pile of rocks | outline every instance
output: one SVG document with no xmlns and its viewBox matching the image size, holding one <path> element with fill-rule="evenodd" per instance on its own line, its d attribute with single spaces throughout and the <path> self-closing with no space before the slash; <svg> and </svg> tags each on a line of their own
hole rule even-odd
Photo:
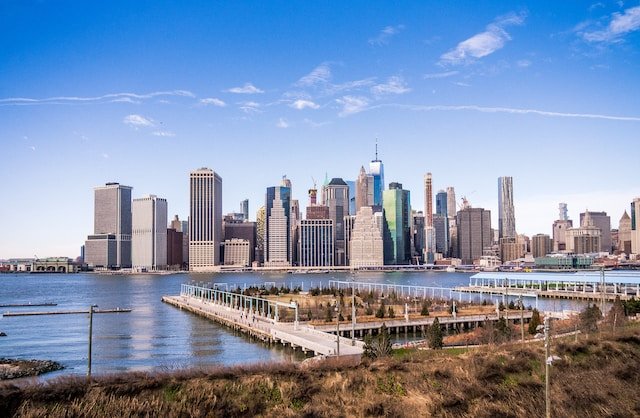
<svg viewBox="0 0 640 418">
<path fill-rule="evenodd" d="M 54 361 L 46 360 L 20 360 L 0 358 L 0 380 L 5 380 L 23 377 L 35 376 L 52 371 L 60 370 L 64 368 L 61 364 Z"/>
</svg>

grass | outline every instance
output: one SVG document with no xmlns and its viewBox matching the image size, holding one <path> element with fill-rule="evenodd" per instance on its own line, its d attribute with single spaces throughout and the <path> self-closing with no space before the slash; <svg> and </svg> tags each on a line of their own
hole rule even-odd
<svg viewBox="0 0 640 418">
<path fill-rule="evenodd" d="M 135 373 L 97 377 L 89 381 L 80 377 L 68 377 L 29 386 L 18 386 L 7 383 L 0 385 L 0 415 L 28 417 L 201 416 L 242 417 L 246 416 L 283 417 L 303 416 L 314 417 L 354 416 L 515 417 L 544 416 L 544 350 L 541 343 L 464 349 L 427 351 L 400 350 L 388 359 L 357 365 L 341 360 L 331 360 L 311 366 L 288 363 L 176 371 L 161 373 Z M 637 383 L 640 379 L 640 326 L 629 326 L 615 335 L 603 334 L 602 339 L 582 336 L 578 342 L 568 339 L 554 342 L 552 350 L 560 358 L 551 368 L 552 416 L 565 417 L 640 416 L 640 400 L 637 396 Z"/>
</svg>

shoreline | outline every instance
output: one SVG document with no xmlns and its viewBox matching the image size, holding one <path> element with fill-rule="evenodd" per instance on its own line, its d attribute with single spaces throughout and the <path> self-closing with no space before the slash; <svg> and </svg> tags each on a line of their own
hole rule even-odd
<svg viewBox="0 0 640 418">
<path fill-rule="evenodd" d="M 51 360 L 40 360 L 32 359 L 28 360 L 16 359 L 0 358 L 0 382 L 26 377 L 32 377 L 55 371 L 61 370 L 65 368 L 62 364 Z"/>
</svg>

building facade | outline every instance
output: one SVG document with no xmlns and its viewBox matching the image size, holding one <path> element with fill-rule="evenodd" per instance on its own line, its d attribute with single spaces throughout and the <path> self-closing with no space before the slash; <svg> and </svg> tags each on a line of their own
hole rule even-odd
<svg viewBox="0 0 640 418">
<path fill-rule="evenodd" d="M 324 188 L 324 205 L 329 206 L 329 218 L 333 220 L 334 224 L 334 231 L 335 241 L 334 245 L 335 251 L 335 255 L 334 259 L 335 265 L 341 266 L 346 265 L 346 245 L 344 225 L 344 217 L 349 215 L 349 189 L 346 183 L 340 178 L 333 178 Z"/>
<path fill-rule="evenodd" d="M 631 249 L 633 254 L 640 254 L 640 198 L 635 198 L 631 203 L 631 211 L 630 215 L 631 219 Z"/>
<path fill-rule="evenodd" d="M 383 236 L 381 227 L 383 222 L 381 213 L 374 214 L 373 209 L 367 205 L 358 210 L 351 235 L 350 246 L 350 254 L 349 265 L 354 268 L 373 267 L 382 267 L 384 264 L 384 253 Z"/>
<path fill-rule="evenodd" d="M 189 229 L 189 271 L 203 271 L 214 270 L 220 263 L 220 248 L 222 240 L 222 178 L 210 168 L 201 168 L 190 173 L 190 222 Z"/>
<path fill-rule="evenodd" d="M 499 237 L 500 239 L 516 237 L 515 214 L 513 200 L 513 181 L 512 177 L 498 177 L 498 207 Z"/>
<path fill-rule="evenodd" d="M 132 187 L 121 185 L 117 183 L 108 183 L 104 186 L 94 187 L 94 235 L 89 235 L 85 245 L 85 261 L 90 267 L 103 268 L 128 268 L 132 266 L 131 256 L 132 211 L 131 204 Z"/>
<path fill-rule="evenodd" d="M 626 210 L 625 211 L 619 222 L 617 247 L 618 251 L 627 254 L 631 254 L 631 219 Z"/>
<path fill-rule="evenodd" d="M 384 166 L 382 161 L 378 159 L 377 144 L 376 145 L 376 155 L 375 159 L 370 162 L 369 168 L 369 172 L 373 179 L 373 205 L 381 207 L 383 204 L 383 191 L 385 190 L 384 171 Z"/>
<path fill-rule="evenodd" d="M 600 229 L 601 233 L 601 245 L 598 251 L 612 253 L 613 243 L 611 233 L 611 220 L 607 213 L 602 211 L 596 212 L 592 211 L 588 211 L 592 222 L 594 226 Z M 580 213 L 580 222 L 582 226 L 582 224 L 586 213 Z"/>
<path fill-rule="evenodd" d="M 265 209 L 265 224 L 264 249 L 265 266 L 274 267 L 282 267 L 291 266 L 291 226 L 290 221 L 291 199 L 291 188 L 283 186 L 267 187 Z"/>
<path fill-rule="evenodd" d="M 457 258 L 461 259 L 462 263 L 468 265 L 472 264 L 482 256 L 485 248 L 490 248 L 492 244 L 491 219 L 491 215 L 490 211 L 480 208 L 475 208 L 467 207 L 457 212 L 456 220 L 457 234 Z"/>
<path fill-rule="evenodd" d="M 132 208 L 132 265 L 134 269 L 155 270 L 165 269 L 167 265 L 167 200 L 154 195 L 150 195 L 146 197 L 133 199 Z"/>
<path fill-rule="evenodd" d="M 364 206 L 372 206 L 374 203 L 374 176 L 367 174 L 363 166 L 362 166 L 359 173 L 358 177 L 356 181 L 355 202 L 355 211 L 349 213 L 356 214 L 359 209 Z"/>
<path fill-rule="evenodd" d="M 543 257 L 553 252 L 553 244 L 552 240 L 550 236 L 546 234 L 537 234 L 532 237 L 531 244 L 532 255 L 534 258 Z"/>
<path fill-rule="evenodd" d="M 300 221 L 299 233 L 300 237 L 299 244 L 299 265 L 305 267 L 325 267 L 334 265 L 334 225 L 332 219 L 306 219 Z"/>
<path fill-rule="evenodd" d="M 402 189 L 402 184 L 393 182 L 389 184 L 389 189 L 384 191 L 383 196 L 383 205 L 386 222 L 390 235 L 390 240 L 385 243 L 385 264 L 409 264 L 411 257 L 411 229 L 410 225 L 411 221 L 410 192 Z"/>
<path fill-rule="evenodd" d="M 245 267 L 251 265 L 251 255 L 252 251 L 250 242 L 248 240 L 233 238 L 224 241 L 224 254 L 223 261 L 225 266 L 238 266 Z"/>
</svg>

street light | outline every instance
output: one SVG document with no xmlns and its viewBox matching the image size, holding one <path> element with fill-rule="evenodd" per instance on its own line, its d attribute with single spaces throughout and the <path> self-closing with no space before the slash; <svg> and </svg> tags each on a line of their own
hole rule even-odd
<svg viewBox="0 0 640 418">
<path fill-rule="evenodd" d="M 352 320 L 351 345 L 355 347 L 355 337 L 356 317 L 355 296 L 355 278 L 352 274 Z"/>
<path fill-rule="evenodd" d="M 88 350 L 88 370 L 87 375 L 90 379 L 91 376 L 92 360 L 92 331 L 93 315 L 94 311 L 93 309 L 94 307 L 98 307 L 98 305 L 90 305 L 89 312 L 89 327 Z"/>
<path fill-rule="evenodd" d="M 339 324 L 340 320 L 339 315 L 340 317 L 339 308 L 339 302 L 337 301 L 334 309 L 336 313 L 336 323 L 337 329 L 336 327 L 337 333 L 336 331 L 337 336 L 337 340 L 336 341 L 337 345 L 337 349 L 336 350 L 337 356 L 340 356 L 340 337 Z"/>
</svg>

